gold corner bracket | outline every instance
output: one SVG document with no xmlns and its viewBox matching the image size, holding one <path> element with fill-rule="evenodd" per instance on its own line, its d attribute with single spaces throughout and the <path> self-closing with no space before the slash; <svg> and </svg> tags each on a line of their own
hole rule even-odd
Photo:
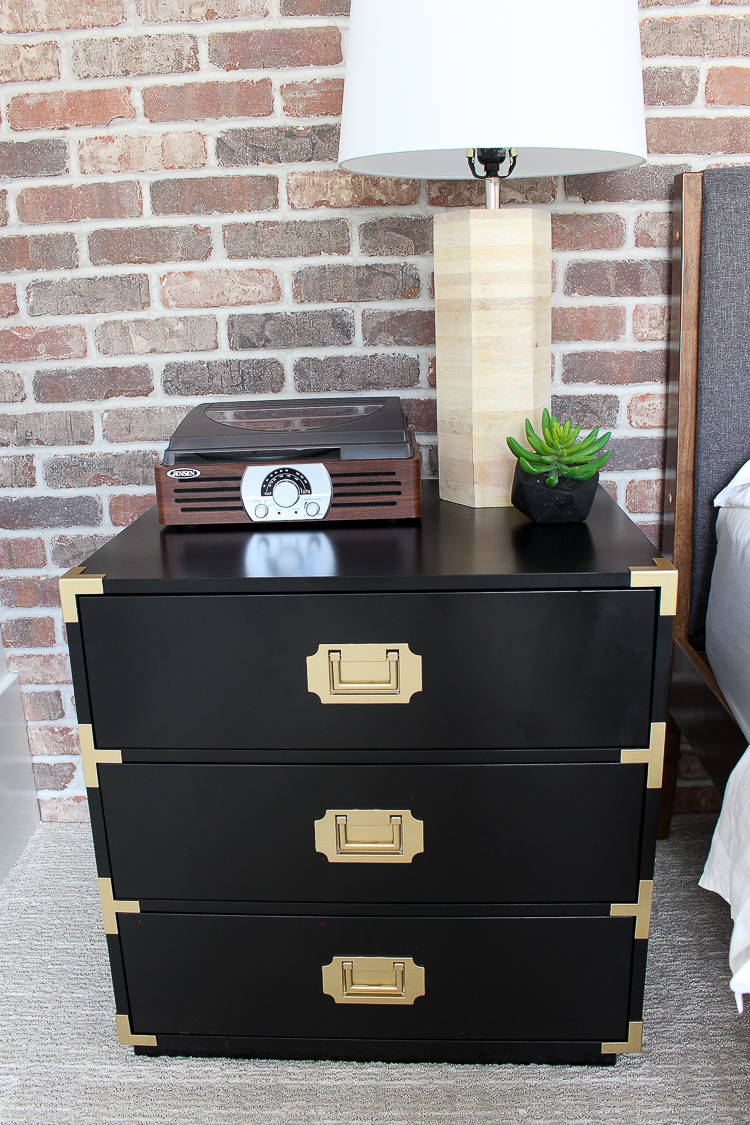
<svg viewBox="0 0 750 1125">
<path fill-rule="evenodd" d="M 663 769 L 666 735 L 666 722 L 651 723 L 649 748 L 639 749 L 621 749 L 621 764 L 648 764 L 647 789 L 660 789 L 662 785 Z"/>
<path fill-rule="evenodd" d="M 136 900 L 115 900 L 113 896 L 112 883 L 111 878 L 98 878 L 98 885 L 105 933 L 111 935 L 118 934 L 117 913 L 140 913 L 140 903 Z"/>
<path fill-rule="evenodd" d="M 133 1034 L 131 1030 L 129 1016 L 121 1014 L 116 1014 L 116 1024 L 120 1046 L 157 1046 L 157 1039 L 155 1035 L 143 1035 Z"/>
<path fill-rule="evenodd" d="M 95 747 L 93 737 L 93 727 L 89 724 L 79 724 L 78 728 L 84 779 L 87 788 L 99 788 L 98 764 L 122 764 L 121 750 L 100 750 Z"/>
<path fill-rule="evenodd" d="M 675 617 L 677 608 L 678 580 L 678 570 L 668 559 L 660 557 L 653 559 L 654 566 L 630 566 L 632 588 L 660 588 L 660 615 Z"/>
<path fill-rule="evenodd" d="M 648 938 L 649 933 L 654 884 L 653 880 L 640 880 L 638 902 L 634 904 L 611 904 L 610 917 L 635 917 L 635 932 L 634 936 L 636 940 L 644 940 Z"/>
<path fill-rule="evenodd" d="M 603 1042 L 601 1048 L 601 1054 L 626 1054 L 641 1053 L 642 1049 L 643 1027 L 643 1021 L 629 1021 L 629 1028 L 628 1039 L 625 1043 L 611 1042 Z"/>
<path fill-rule="evenodd" d="M 77 595 L 90 595 L 103 594 L 103 584 L 104 574 L 84 574 L 86 567 L 77 567 L 69 570 L 59 578 L 60 599 L 64 623 L 70 623 L 79 622 L 76 599 Z"/>
</svg>

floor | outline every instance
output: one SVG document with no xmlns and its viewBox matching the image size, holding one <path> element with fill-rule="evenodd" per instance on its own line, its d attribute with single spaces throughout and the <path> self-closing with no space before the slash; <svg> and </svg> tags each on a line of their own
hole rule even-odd
<svg viewBox="0 0 750 1125">
<path fill-rule="evenodd" d="M 660 844 L 648 971 L 643 1054 L 621 1057 L 615 1068 L 360 1064 L 146 1058 L 118 1045 L 88 826 L 42 825 L 0 889 L 0 1121 L 16 1125 L 240 1125 L 496 1125 L 507 1122 L 541 1125 L 745 1125 L 750 1122 L 750 1012 L 739 1018 L 728 984 L 727 952 L 731 926 L 727 905 L 697 886 L 716 817 L 691 815 L 676 818 L 672 836 Z"/>
</svg>

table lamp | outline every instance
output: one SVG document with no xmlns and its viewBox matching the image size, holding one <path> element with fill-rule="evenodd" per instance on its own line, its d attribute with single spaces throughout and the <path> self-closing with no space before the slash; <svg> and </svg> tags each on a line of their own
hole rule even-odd
<svg viewBox="0 0 750 1125">
<path fill-rule="evenodd" d="M 436 350 L 440 487 L 442 498 L 476 507 L 508 506 L 515 460 L 506 446 L 507 434 L 522 440 L 527 416 L 538 430 L 543 408 L 550 403 L 551 220 L 549 211 L 523 206 L 499 207 L 501 179 L 599 172 L 636 166 L 646 162 L 646 145 L 637 0 L 465 0 L 458 8 L 452 0 L 352 0 L 339 157 L 341 168 L 366 175 L 440 180 L 486 178 L 486 209 L 468 208 L 435 215 Z"/>
</svg>

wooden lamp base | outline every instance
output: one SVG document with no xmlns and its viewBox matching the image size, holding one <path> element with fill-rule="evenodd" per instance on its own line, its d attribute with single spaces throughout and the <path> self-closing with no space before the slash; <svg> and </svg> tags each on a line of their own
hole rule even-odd
<svg viewBox="0 0 750 1125">
<path fill-rule="evenodd" d="M 474 507 L 509 506 L 515 459 L 506 445 L 506 436 L 524 439 L 524 419 L 529 416 L 538 432 L 543 409 L 551 406 L 551 218 L 548 212 L 521 206 L 509 206 L 494 210 L 467 209 L 435 216 L 435 263 L 437 404 L 440 492 L 441 498 Z"/>
</svg>

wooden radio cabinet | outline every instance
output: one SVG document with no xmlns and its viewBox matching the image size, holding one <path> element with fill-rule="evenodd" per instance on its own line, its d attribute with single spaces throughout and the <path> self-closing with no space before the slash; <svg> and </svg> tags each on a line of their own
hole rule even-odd
<svg viewBox="0 0 750 1125">
<path fill-rule="evenodd" d="M 153 508 L 61 581 L 120 1040 L 140 1053 L 294 1058 L 612 1063 L 620 1052 L 639 1050 L 676 574 L 601 488 L 587 524 L 538 528 L 511 508 L 477 510 L 439 501 L 436 482 L 425 482 L 422 521 L 225 529 L 160 528 Z"/>
</svg>

